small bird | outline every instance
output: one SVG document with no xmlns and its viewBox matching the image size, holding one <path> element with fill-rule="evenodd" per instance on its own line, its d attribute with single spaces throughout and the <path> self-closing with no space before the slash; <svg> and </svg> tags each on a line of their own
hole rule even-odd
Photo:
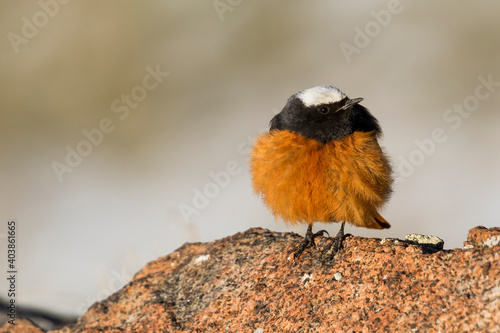
<svg viewBox="0 0 500 333">
<path fill-rule="evenodd" d="M 341 248 L 344 237 L 344 226 L 346 222 L 356 226 L 375 229 L 389 228 L 390 224 L 377 212 L 391 196 L 392 174 L 389 160 L 380 147 L 377 140 L 382 133 L 377 119 L 364 107 L 359 104 L 364 98 L 349 99 L 339 88 L 327 85 L 306 89 L 291 96 L 282 110 L 271 119 L 269 132 L 259 135 L 254 143 L 250 157 L 250 167 L 254 191 L 259 195 L 276 218 L 281 218 L 286 222 L 292 224 L 303 223 L 308 225 L 305 239 L 294 251 L 296 259 L 307 248 L 315 245 L 314 238 L 327 232 L 322 230 L 312 234 L 312 226 L 315 221 L 325 223 L 338 222 L 343 223 L 332 244 L 331 259 Z"/>
</svg>

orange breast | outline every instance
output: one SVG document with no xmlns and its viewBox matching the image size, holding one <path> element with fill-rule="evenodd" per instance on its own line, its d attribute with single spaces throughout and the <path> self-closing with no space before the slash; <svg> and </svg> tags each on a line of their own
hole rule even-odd
<svg viewBox="0 0 500 333">
<path fill-rule="evenodd" d="M 275 216 L 283 218 L 288 223 L 338 222 L 345 221 L 357 226 L 372 228 L 389 227 L 377 220 L 378 216 L 377 211 L 388 198 L 391 192 L 391 170 L 387 159 L 380 148 L 374 133 L 357 132 L 340 141 L 333 141 L 326 145 L 286 130 L 259 135 L 254 145 L 250 160 L 250 165 L 254 190 L 258 193 Z"/>
</svg>

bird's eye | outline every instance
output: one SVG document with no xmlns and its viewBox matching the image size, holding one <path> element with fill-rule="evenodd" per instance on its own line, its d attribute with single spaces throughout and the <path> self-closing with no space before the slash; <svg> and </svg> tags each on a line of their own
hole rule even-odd
<svg viewBox="0 0 500 333">
<path fill-rule="evenodd" d="M 322 114 L 328 114 L 330 110 L 329 107 L 324 105 L 325 106 L 320 106 L 318 109 L 318 111 Z"/>
</svg>

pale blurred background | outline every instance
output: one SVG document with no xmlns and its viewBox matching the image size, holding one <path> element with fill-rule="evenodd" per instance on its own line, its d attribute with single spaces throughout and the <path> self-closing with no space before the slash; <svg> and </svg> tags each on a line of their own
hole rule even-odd
<svg viewBox="0 0 500 333">
<path fill-rule="evenodd" d="M 263 129 L 292 93 L 317 85 L 330 84 L 340 87 L 349 97 L 365 97 L 364 105 L 379 119 L 385 134 L 381 142 L 392 159 L 398 178 L 393 197 L 382 214 L 392 225 L 391 230 L 375 231 L 348 226 L 346 232 L 360 236 L 404 238 L 407 233 L 433 234 L 445 239 L 445 248 L 461 247 L 469 229 L 477 225 L 500 226 L 500 165 L 500 24 L 498 20 L 500 2 L 403 2 L 393 7 L 388 1 L 295 2 L 235 1 L 180 2 L 152 1 L 72 1 L 65 5 L 53 0 L 0 2 L 0 92 L 0 212 L 1 268 L 5 268 L 7 220 L 17 220 L 18 250 L 18 304 L 70 315 L 81 315 L 94 301 L 103 299 L 123 286 L 145 263 L 170 253 L 185 242 L 208 242 L 254 227 L 305 234 L 305 227 L 290 227 L 276 222 L 251 190 L 247 161 L 252 138 Z M 53 163 L 67 164 L 68 148 L 86 152 L 79 164 L 57 176 Z M 89 147 L 83 131 L 94 131 L 103 120 L 112 130 Z M 429 141 L 436 127 L 447 140 L 430 145 Z M 0 298 L 6 299 L 7 280 L 0 278 Z M 468 103 L 461 114 L 446 110 Z M 326 225 L 331 234 L 338 232 L 339 224 Z M 479 77 L 495 82 L 486 88 Z M 229 168 L 233 174 L 225 178 L 220 173 Z M 220 186 L 213 181 L 213 174 L 220 174 Z M 198 193 L 205 192 L 211 197 L 203 201 Z M 150 71 L 161 71 L 156 81 Z M 483 101 L 473 97 L 478 90 Z M 415 139 L 425 143 L 421 149 Z"/>
</svg>

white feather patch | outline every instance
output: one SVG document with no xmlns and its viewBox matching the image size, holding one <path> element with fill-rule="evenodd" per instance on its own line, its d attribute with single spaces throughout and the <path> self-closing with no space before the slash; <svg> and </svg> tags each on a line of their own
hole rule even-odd
<svg viewBox="0 0 500 333">
<path fill-rule="evenodd" d="M 346 97 L 346 96 L 342 91 L 335 87 L 331 86 L 317 86 L 300 92 L 296 94 L 296 97 L 300 99 L 304 104 L 307 108 L 308 107 L 315 105 L 327 104 L 340 101 Z"/>
</svg>

